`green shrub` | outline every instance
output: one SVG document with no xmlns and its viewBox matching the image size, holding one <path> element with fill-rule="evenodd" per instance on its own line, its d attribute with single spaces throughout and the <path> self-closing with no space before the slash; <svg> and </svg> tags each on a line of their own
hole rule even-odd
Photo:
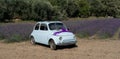
<svg viewBox="0 0 120 59">
<path fill-rule="evenodd" d="M 120 40 L 120 34 L 119 32 L 119 37 L 118 37 Z"/>
<path fill-rule="evenodd" d="M 115 18 L 120 18 L 120 15 L 116 15 Z"/>
<path fill-rule="evenodd" d="M 111 34 L 107 32 L 103 33 L 97 34 L 97 37 L 100 39 L 107 39 L 112 37 L 112 34 Z"/>
<path fill-rule="evenodd" d="M 4 38 L 4 37 L 1 33 L 0 35 L 0 40 L 3 40 Z"/>
<path fill-rule="evenodd" d="M 83 38 L 87 38 L 91 35 L 87 32 L 79 32 L 81 33 L 77 34 L 78 37 Z"/>
<path fill-rule="evenodd" d="M 120 37 L 119 38 L 120 34 L 120 28 L 114 33 L 113 38 L 114 39 L 119 39 Z"/>
<path fill-rule="evenodd" d="M 16 34 L 12 35 L 9 39 L 5 39 L 6 44 L 7 43 L 18 42 L 24 41 L 22 37 L 19 35 L 14 35 Z"/>
</svg>

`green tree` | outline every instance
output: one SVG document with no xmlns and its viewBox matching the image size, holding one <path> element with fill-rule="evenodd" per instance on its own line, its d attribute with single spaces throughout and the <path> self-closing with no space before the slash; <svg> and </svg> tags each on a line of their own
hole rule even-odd
<svg viewBox="0 0 120 59">
<path fill-rule="evenodd" d="M 117 17 L 115 16 L 120 15 L 120 0 L 101 0 L 101 3 L 105 6 L 105 10 L 106 14 L 105 12 L 106 16 L 110 16 Z"/>
<path fill-rule="evenodd" d="M 105 16 L 117 17 L 119 16 L 120 18 L 120 0 L 0 0 L 0 21 L 4 22 L 4 21 L 8 20 L 10 21 L 14 18 L 19 18 L 23 20 L 34 20 L 32 19 L 37 20 L 63 20 L 67 17 L 83 17 L 96 16 L 101 17 L 99 16 L 107 17 Z"/>
<path fill-rule="evenodd" d="M 91 0 L 89 1 L 90 5 L 90 15 L 93 16 L 103 16 L 103 15 L 105 11 L 104 9 L 105 7 L 101 2 L 101 0 Z"/>
<path fill-rule="evenodd" d="M 86 0 L 78 0 L 77 6 L 78 5 L 79 17 L 88 17 L 90 12 L 90 5 L 88 1 Z"/>
<path fill-rule="evenodd" d="M 66 13 L 67 5 L 67 1 L 69 0 L 49 0 L 53 7 L 54 16 L 53 17 L 54 20 L 61 20 L 62 18 L 62 20 L 66 18 L 67 16 L 67 11 Z"/>
<path fill-rule="evenodd" d="M 36 16 L 34 17 L 38 20 L 50 20 L 52 18 L 50 18 L 52 15 L 52 10 L 53 8 L 50 2 L 48 1 L 39 1 L 41 2 L 36 2 L 36 4 L 34 4 L 34 11 Z"/>
<path fill-rule="evenodd" d="M 120 10 L 119 12 L 120 8 L 119 6 L 120 4 L 120 0 L 88 0 L 90 3 L 90 7 L 91 5 L 90 10 L 90 15 L 93 16 L 102 16 L 106 17 L 107 16 L 111 16 L 115 17 L 120 14 Z"/>
<path fill-rule="evenodd" d="M 4 0 L 0 0 L 0 22 L 4 22 L 5 21 L 4 18 L 4 14 L 6 11 L 5 12 L 6 8 L 6 5 Z"/>
</svg>

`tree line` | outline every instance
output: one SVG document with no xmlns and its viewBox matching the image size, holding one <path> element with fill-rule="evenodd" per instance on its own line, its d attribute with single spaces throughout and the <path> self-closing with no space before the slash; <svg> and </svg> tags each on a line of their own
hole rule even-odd
<svg viewBox="0 0 120 59">
<path fill-rule="evenodd" d="M 0 0 L 0 21 L 3 22 L 7 20 L 16 19 L 29 20 L 33 20 L 37 21 L 42 20 L 63 20 L 68 17 L 70 18 L 75 17 L 82 17 L 84 18 L 92 16 L 101 17 L 108 17 L 106 16 L 115 17 L 120 17 L 120 0 Z"/>
</svg>

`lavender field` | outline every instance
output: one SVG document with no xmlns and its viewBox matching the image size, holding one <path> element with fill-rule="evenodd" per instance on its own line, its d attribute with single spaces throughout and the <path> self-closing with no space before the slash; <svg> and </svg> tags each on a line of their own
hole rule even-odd
<svg viewBox="0 0 120 59">
<path fill-rule="evenodd" d="M 120 28 L 120 19 L 102 19 L 96 20 L 96 19 L 94 20 L 75 20 L 63 21 L 67 26 L 71 32 L 72 32 L 79 35 L 84 35 L 82 36 L 87 35 L 89 37 L 90 37 L 97 34 L 101 36 L 106 36 L 110 38 L 110 37 L 115 36 L 113 35 L 117 32 L 119 32 L 119 38 L 120 36 L 120 31 L 117 30 Z M 35 23 L 6 23 L 1 25 L 0 23 L 0 38 L 5 39 L 9 39 L 7 40 L 14 39 L 18 38 L 24 40 L 28 39 L 33 27 Z"/>
</svg>

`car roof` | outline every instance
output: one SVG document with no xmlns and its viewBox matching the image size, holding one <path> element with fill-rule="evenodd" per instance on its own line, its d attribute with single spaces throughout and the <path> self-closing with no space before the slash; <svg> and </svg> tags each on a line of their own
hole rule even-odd
<svg viewBox="0 0 120 59">
<path fill-rule="evenodd" d="M 54 23 L 63 23 L 60 21 L 40 21 L 36 23 L 47 23 L 45 24 Z"/>
</svg>

